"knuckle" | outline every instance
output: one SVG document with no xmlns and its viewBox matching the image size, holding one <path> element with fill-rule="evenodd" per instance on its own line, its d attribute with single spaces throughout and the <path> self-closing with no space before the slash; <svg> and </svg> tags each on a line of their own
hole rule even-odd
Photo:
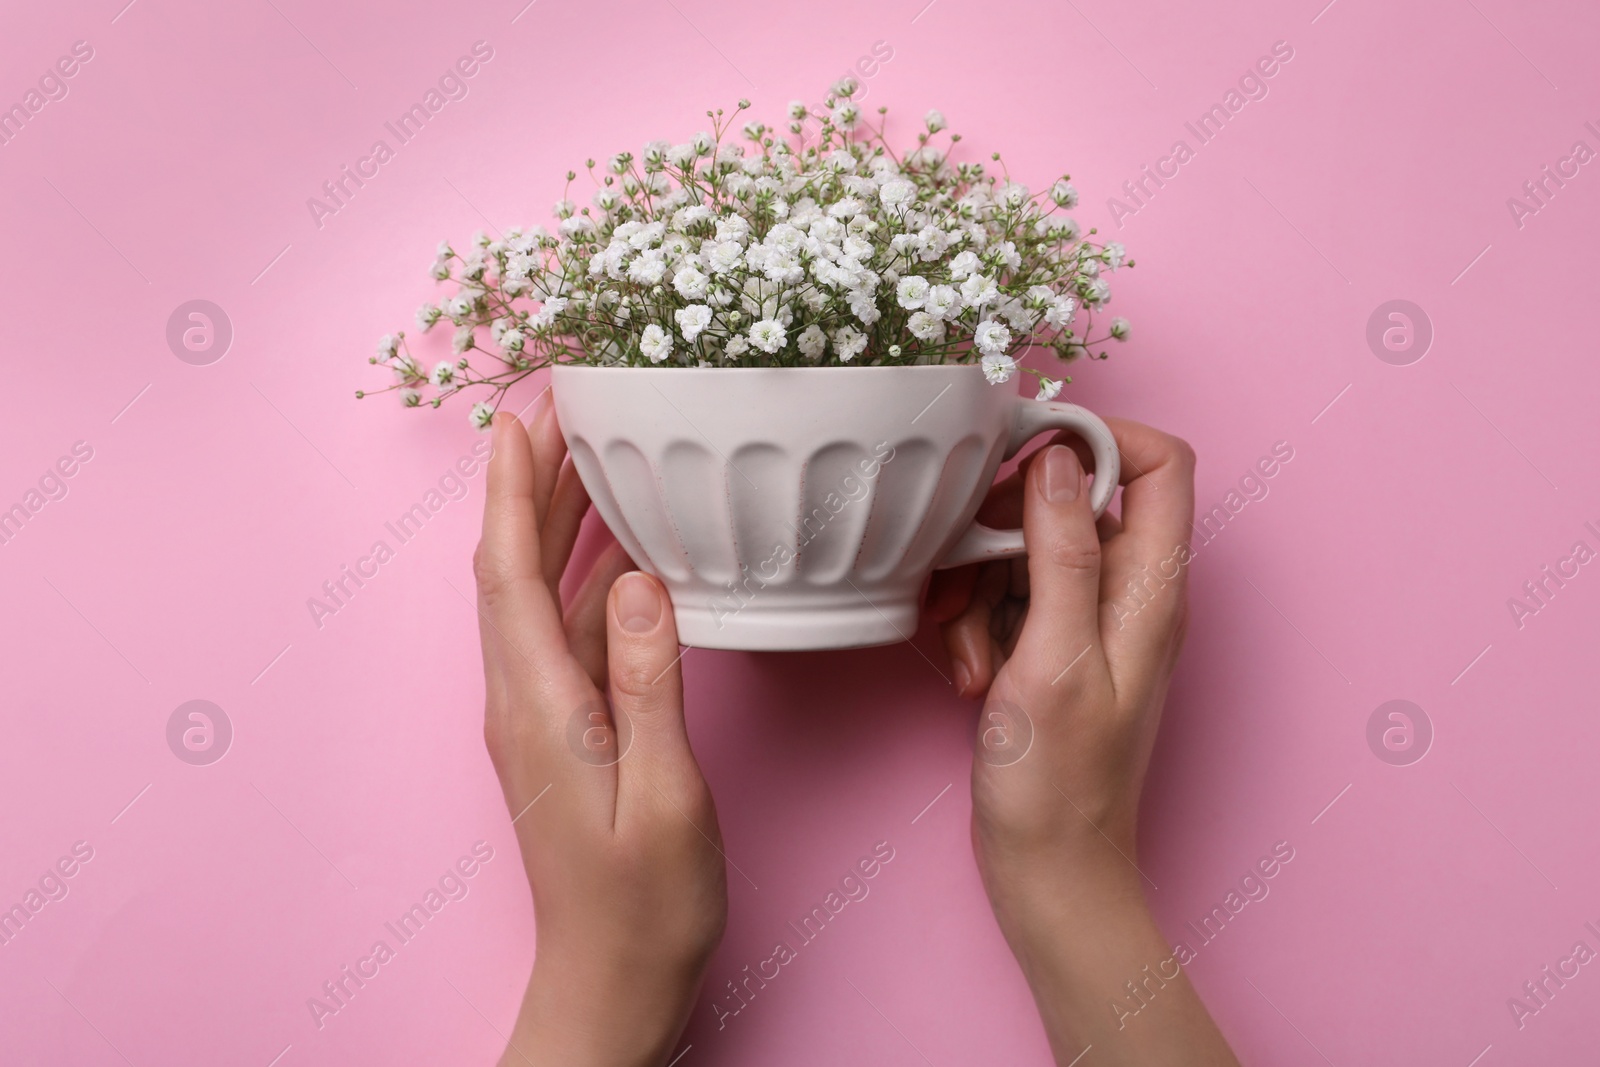
<svg viewBox="0 0 1600 1067">
<path fill-rule="evenodd" d="M 1194 448 L 1185 440 L 1179 437 L 1167 435 L 1165 443 L 1175 459 L 1175 463 L 1181 471 L 1193 472 L 1196 466 L 1197 458 Z"/>
<path fill-rule="evenodd" d="M 666 673 L 643 648 L 619 648 L 613 645 L 610 657 L 610 676 L 613 693 L 627 699 L 631 704 L 648 709 L 664 702 L 667 696 Z"/>
<path fill-rule="evenodd" d="M 1084 575 L 1097 573 L 1100 567 L 1101 552 L 1098 540 L 1094 538 L 1084 538 L 1065 533 L 1051 536 L 1045 547 L 1046 560 L 1053 569 L 1071 574 Z"/>
</svg>

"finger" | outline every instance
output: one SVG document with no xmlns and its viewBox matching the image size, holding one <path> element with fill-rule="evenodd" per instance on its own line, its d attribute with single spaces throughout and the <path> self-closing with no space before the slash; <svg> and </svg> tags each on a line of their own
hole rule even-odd
<svg viewBox="0 0 1600 1067">
<path fill-rule="evenodd" d="M 978 565 L 974 564 L 935 572 L 931 575 L 924 611 L 928 618 L 937 623 L 949 622 L 963 613 L 970 602 L 979 571 Z"/>
<path fill-rule="evenodd" d="M 618 732 L 631 734 L 629 751 L 619 766 L 619 815 L 630 804 L 659 808 L 663 798 L 682 807 L 697 791 L 702 780 L 689 747 L 682 707 L 681 656 L 672 608 L 664 587 L 656 578 L 639 570 L 623 574 L 611 587 L 607 613 L 607 655 L 613 714 L 627 723 L 618 722 Z"/>
<path fill-rule="evenodd" d="M 958 695 L 971 698 L 979 696 L 987 690 L 997 669 L 991 637 L 991 623 L 994 607 L 1004 595 L 1008 572 L 1008 564 L 1002 561 L 973 568 L 977 573 L 973 590 L 963 611 L 941 627 L 942 635 L 952 663 L 953 683 Z"/>
<path fill-rule="evenodd" d="M 534 458 L 534 481 L 532 494 L 538 525 L 543 529 L 566 451 L 566 445 L 558 424 L 552 396 L 548 388 L 535 402 L 534 414 L 529 423 L 528 434 Z"/>
<path fill-rule="evenodd" d="M 590 505 L 590 498 L 570 458 L 561 465 L 555 484 L 549 509 L 542 526 L 542 566 L 545 579 L 556 602 L 560 604 L 560 584 L 573 550 L 584 518 Z"/>
<path fill-rule="evenodd" d="M 1064 668 L 1099 644 L 1099 602 L 1101 551 L 1083 467 L 1072 449 L 1054 444 L 1043 451 L 1027 474 L 1023 528 L 1028 550 L 1028 575 L 1031 594 L 1030 610 L 1008 670 L 1015 668 L 1024 673 L 1015 680 L 1037 694 L 1057 680 Z M 1079 680 L 1090 672 L 1078 672 Z"/>
<path fill-rule="evenodd" d="M 607 677 L 607 635 L 606 612 L 610 588 L 621 575 L 637 568 L 623 547 L 613 539 L 611 543 L 596 560 L 575 594 L 565 613 L 565 627 L 571 653 L 597 687 L 604 689 Z"/>
<path fill-rule="evenodd" d="M 1147 550 L 1170 552 L 1174 546 L 1189 542 L 1194 511 L 1194 483 L 1195 453 L 1184 440 L 1130 420 L 1112 418 L 1107 421 L 1114 434 L 1123 460 L 1121 478 L 1123 486 L 1121 516 L 1124 533 Z"/>
<path fill-rule="evenodd" d="M 533 449 L 521 422 L 509 412 L 496 415 L 492 427 L 494 447 L 488 470 L 482 536 L 474 558 L 485 660 L 512 676 L 527 670 L 549 683 L 557 670 L 558 656 L 565 653 L 565 640 L 558 611 L 543 578 L 539 531 L 534 496 L 539 474 Z"/>
<path fill-rule="evenodd" d="M 1123 491 L 1122 530 L 1106 543 L 1104 570 L 1105 601 L 1102 607 L 1102 631 L 1106 636 L 1113 673 L 1121 685 L 1160 675 L 1158 668 L 1174 658 L 1181 641 L 1193 514 L 1194 452 L 1182 440 L 1127 420 L 1111 420 L 1128 473 Z"/>
</svg>

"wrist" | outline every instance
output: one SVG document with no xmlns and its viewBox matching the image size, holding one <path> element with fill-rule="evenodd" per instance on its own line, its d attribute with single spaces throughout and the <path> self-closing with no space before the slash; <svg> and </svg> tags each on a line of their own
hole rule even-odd
<svg viewBox="0 0 1600 1067">
<path fill-rule="evenodd" d="M 501 1062 L 504 1067 L 651 1067 L 666 1063 L 697 997 L 703 976 L 703 962 L 678 964 L 596 949 L 582 952 L 539 951 L 507 1051 Z"/>
</svg>

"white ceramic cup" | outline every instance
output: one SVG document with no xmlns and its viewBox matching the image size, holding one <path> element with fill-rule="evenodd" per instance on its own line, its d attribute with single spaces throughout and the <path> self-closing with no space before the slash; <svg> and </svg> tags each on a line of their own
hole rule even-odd
<svg viewBox="0 0 1600 1067">
<path fill-rule="evenodd" d="M 1090 499 L 1096 515 L 1103 513 L 1118 485 L 1119 456 L 1113 435 L 1100 419 L 1076 405 L 1020 398 L 1016 383 L 990 385 L 976 366 L 753 368 L 611 368 L 559 365 L 551 371 L 556 411 L 578 472 L 602 518 L 635 561 L 663 581 L 672 597 L 680 642 L 707 648 L 785 650 L 857 647 L 908 640 L 916 628 L 920 590 L 930 570 L 1026 553 L 1021 530 L 997 531 L 972 521 L 1001 464 L 1039 433 L 1068 428 L 1088 442 L 1096 461 Z"/>
</svg>

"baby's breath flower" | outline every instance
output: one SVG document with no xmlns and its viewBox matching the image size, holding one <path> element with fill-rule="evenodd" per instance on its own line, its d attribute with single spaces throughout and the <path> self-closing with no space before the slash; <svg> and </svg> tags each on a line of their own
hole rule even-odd
<svg viewBox="0 0 1600 1067">
<path fill-rule="evenodd" d="M 856 78 L 836 82 L 820 110 L 795 100 L 787 109 L 788 131 L 740 114 L 750 105 L 707 113 L 713 127 L 680 144 L 658 140 L 584 164 L 594 185 L 579 194 L 579 171 L 567 170 L 568 191 L 553 205 L 554 227 L 517 226 L 497 238 L 478 232 L 460 254 L 448 241 L 438 245 L 429 273 L 455 290 L 419 307 L 414 322 L 424 334 L 444 318 L 453 325 L 449 358 L 424 371 L 398 332 L 383 338 L 372 361 L 390 366 L 403 404 L 435 406 L 456 392 L 484 387 L 492 394 L 471 412 L 474 425 L 485 426 L 509 388 L 528 374 L 555 363 L 766 366 L 979 362 L 989 381 L 1007 382 L 1019 371 L 1012 353 L 1037 347 L 1065 361 L 1089 355 L 1089 346 L 1130 336 L 1126 318 L 1095 330 L 1095 320 L 1110 298 L 1109 276 L 1128 262 L 1122 243 L 1094 241 L 1068 213 L 1080 198 L 1065 175 L 1036 198 L 999 165 L 955 158 L 959 140 L 939 110 L 928 111 L 907 150 L 894 152 L 865 120 Z M 1058 396 L 1065 381 L 1032 369 L 1042 400 Z M 429 353 L 430 363 L 443 353 L 442 338 Z"/>
<path fill-rule="evenodd" d="M 697 304 L 676 310 L 674 317 L 686 342 L 692 343 L 711 322 L 712 312 L 709 306 L 702 304 Z"/>
<path fill-rule="evenodd" d="M 660 363 L 667 359 L 671 353 L 672 343 L 672 334 L 656 324 L 649 324 L 643 331 L 640 341 L 640 351 L 653 363 Z"/>
<path fill-rule="evenodd" d="M 991 384 L 1002 384 L 1009 381 L 1017 369 L 1015 361 L 1011 356 L 1003 354 L 989 354 L 983 356 L 981 360 L 982 371 L 987 379 Z"/>
<path fill-rule="evenodd" d="M 480 431 L 490 429 L 495 411 L 491 405 L 479 402 L 470 409 L 469 422 Z"/>
</svg>

